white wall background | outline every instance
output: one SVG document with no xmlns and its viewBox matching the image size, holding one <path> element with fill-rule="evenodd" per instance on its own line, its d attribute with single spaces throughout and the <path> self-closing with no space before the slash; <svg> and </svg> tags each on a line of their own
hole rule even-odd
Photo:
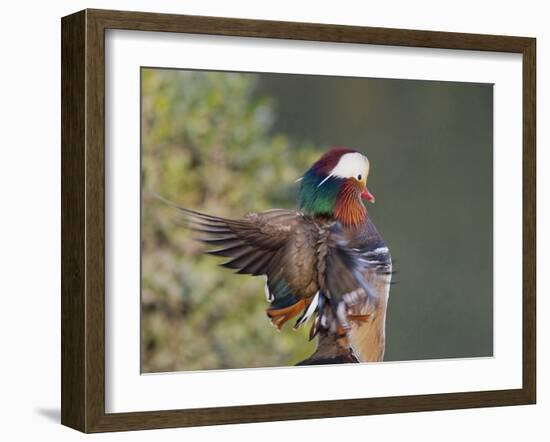
<svg viewBox="0 0 550 442">
<path fill-rule="evenodd" d="M 265 2 L 238 0 L 145 1 L 89 0 L 34 2 L 6 2 L 2 7 L 0 89 L 0 191 L 2 206 L 0 222 L 0 248 L 1 290 L 0 336 L 2 343 L 0 385 L 0 434 L 5 441 L 37 438 L 60 441 L 85 439 L 83 435 L 59 425 L 60 387 L 60 17 L 87 7 L 328 23 L 533 36 L 538 38 L 538 164 L 539 186 L 538 205 L 539 319 L 538 334 L 539 370 L 538 405 L 530 406 L 287 422 L 110 434 L 91 436 L 97 440 L 200 440 L 204 439 L 282 441 L 293 438 L 333 441 L 345 436 L 369 440 L 467 441 L 472 440 L 549 440 L 550 388 L 546 375 L 550 368 L 550 327 L 544 316 L 550 305 L 544 295 L 550 291 L 550 278 L 542 272 L 550 263 L 549 249 L 550 233 L 544 226 L 550 222 L 549 174 L 543 175 L 543 168 L 549 169 L 550 155 L 543 147 L 549 144 L 550 131 L 544 124 L 550 117 L 550 87 L 546 79 L 550 77 L 550 16 L 543 1 L 469 1 L 448 2 L 419 0 L 368 3 L 345 0 L 334 2 L 283 0 Z"/>
</svg>

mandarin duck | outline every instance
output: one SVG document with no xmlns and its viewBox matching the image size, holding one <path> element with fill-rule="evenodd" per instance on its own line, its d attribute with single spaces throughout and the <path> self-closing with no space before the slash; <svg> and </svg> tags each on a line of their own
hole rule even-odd
<svg viewBox="0 0 550 442">
<path fill-rule="evenodd" d="M 310 340 L 318 336 L 317 348 L 313 355 L 297 365 L 379 361 L 383 359 L 385 344 L 385 320 L 392 266 L 389 250 L 368 216 L 364 201 L 375 203 L 375 199 L 368 189 L 369 160 L 362 153 L 346 148 L 333 148 L 326 153 L 299 179 L 298 210 L 275 209 L 249 214 L 239 219 L 226 219 L 177 206 L 186 216 L 192 229 L 200 235 L 198 239 L 214 249 L 205 253 L 230 259 L 221 265 L 239 273 L 266 277 L 265 294 L 270 305 L 265 312 L 277 329 L 296 316 L 295 329 L 311 319 Z"/>
</svg>

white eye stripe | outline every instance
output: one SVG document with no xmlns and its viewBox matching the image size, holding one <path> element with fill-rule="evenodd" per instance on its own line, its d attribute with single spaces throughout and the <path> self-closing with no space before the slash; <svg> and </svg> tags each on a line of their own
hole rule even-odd
<svg viewBox="0 0 550 442">
<path fill-rule="evenodd" d="M 319 187 L 324 183 L 330 178 L 333 176 L 333 173 L 330 174 L 317 185 L 317 187 Z"/>
</svg>

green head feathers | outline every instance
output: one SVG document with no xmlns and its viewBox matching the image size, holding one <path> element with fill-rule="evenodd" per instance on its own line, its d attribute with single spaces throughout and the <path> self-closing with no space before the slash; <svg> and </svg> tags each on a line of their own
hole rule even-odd
<svg viewBox="0 0 550 442">
<path fill-rule="evenodd" d="M 301 182 L 298 198 L 298 205 L 300 210 L 309 215 L 323 215 L 330 216 L 333 214 L 337 199 L 338 194 L 342 180 L 337 178 L 332 177 L 323 182 L 326 177 L 320 176 L 310 169 L 304 176 Z"/>
</svg>

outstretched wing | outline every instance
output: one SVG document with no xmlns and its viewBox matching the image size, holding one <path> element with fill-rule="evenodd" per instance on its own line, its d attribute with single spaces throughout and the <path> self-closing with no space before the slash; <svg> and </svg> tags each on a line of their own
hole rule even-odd
<svg viewBox="0 0 550 442">
<path fill-rule="evenodd" d="M 259 275 L 269 275 L 270 271 L 275 263 L 278 253 L 285 245 L 297 220 L 297 213 L 292 211 L 276 209 L 257 214 L 251 214 L 243 218 L 234 220 L 209 215 L 183 208 L 179 209 L 186 213 L 192 229 L 203 236 L 198 240 L 216 248 L 205 253 L 213 255 L 231 258 L 221 265 L 233 269 L 242 274 Z"/>
<path fill-rule="evenodd" d="M 316 229 L 300 212 L 278 209 L 251 214 L 239 219 L 228 219 L 210 215 L 170 204 L 185 214 L 191 228 L 200 235 L 199 240 L 214 248 L 205 253 L 230 259 L 221 266 L 232 269 L 241 274 L 262 275 L 266 277 L 266 296 L 271 305 L 267 312 L 274 325 L 280 328 L 290 319 L 307 309 L 311 302 L 312 295 L 316 293 L 315 276 Z"/>
</svg>

